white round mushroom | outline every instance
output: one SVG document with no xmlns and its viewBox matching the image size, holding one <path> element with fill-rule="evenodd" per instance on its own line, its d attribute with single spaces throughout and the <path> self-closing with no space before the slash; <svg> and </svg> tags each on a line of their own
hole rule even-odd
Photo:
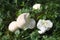
<svg viewBox="0 0 60 40">
<path fill-rule="evenodd" d="M 17 24 L 18 25 L 16 21 L 14 21 L 10 23 L 8 27 L 9 31 L 13 32 L 18 28 Z"/>
<path fill-rule="evenodd" d="M 40 9 L 41 5 L 42 4 L 34 4 L 33 7 L 33 9 Z"/>
</svg>

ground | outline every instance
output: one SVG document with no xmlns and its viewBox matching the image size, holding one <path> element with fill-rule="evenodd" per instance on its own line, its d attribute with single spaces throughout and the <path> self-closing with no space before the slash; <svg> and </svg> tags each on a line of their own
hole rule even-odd
<svg viewBox="0 0 60 40">
<path fill-rule="evenodd" d="M 0 0 L 0 40 L 60 40 L 60 0 Z M 52 21 L 53 23 L 53 28 L 52 28 L 48 31 L 45 33 L 41 35 L 36 31 L 38 30 L 35 26 L 35 28 L 31 30 L 32 29 L 28 29 L 25 31 L 21 29 L 20 29 L 16 32 L 10 32 L 8 29 L 8 27 L 9 23 L 15 20 L 16 20 L 16 19 L 18 16 L 19 15 L 25 12 L 29 12 L 31 17 L 31 18 L 35 19 L 36 22 L 36 24 L 39 19 L 48 19 Z M 41 4 L 41 10 L 33 10 L 32 7 L 35 3 L 36 4 L 37 3 Z"/>
</svg>

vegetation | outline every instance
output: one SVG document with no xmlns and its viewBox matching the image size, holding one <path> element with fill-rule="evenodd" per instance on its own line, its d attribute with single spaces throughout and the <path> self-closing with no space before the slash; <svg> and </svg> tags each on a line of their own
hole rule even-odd
<svg viewBox="0 0 60 40">
<path fill-rule="evenodd" d="M 60 0 L 0 0 L 0 40 L 60 40 Z M 15 20 L 16 20 L 17 16 L 25 12 L 29 12 L 31 17 L 35 19 L 36 22 L 36 24 L 39 19 L 48 19 L 52 21 L 53 23 L 53 28 L 51 29 L 45 33 L 41 35 L 36 31 L 38 30 L 35 26 L 35 28 L 31 30 L 32 29 L 28 29 L 25 31 L 21 29 L 20 29 L 15 32 L 10 32 L 8 29 L 8 27 L 9 23 Z M 35 3 L 36 5 L 36 3 L 40 3 L 41 5 L 41 10 L 33 10 L 32 7 Z"/>
</svg>

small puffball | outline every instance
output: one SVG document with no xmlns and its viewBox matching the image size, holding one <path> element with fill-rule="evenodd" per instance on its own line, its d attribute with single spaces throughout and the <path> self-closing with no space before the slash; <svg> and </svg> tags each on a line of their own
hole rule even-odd
<svg viewBox="0 0 60 40">
<path fill-rule="evenodd" d="M 51 28 L 52 28 L 53 24 L 50 20 L 42 20 L 40 19 L 37 24 L 37 28 L 40 30 L 38 32 L 41 34 L 45 33 L 47 31 Z"/>
<path fill-rule="evenodd" d="M 14 21 L 10 23 L 8 28 L 9 30 L 9 31 L 13 32 L 18 28 L 17 25 L 18 25 L 16 21 Z"/>
<path fill-rule="evenodd" d="M 34 4 L 33 7 L 33 9 L 40 9 L 41 5 L 42 4 Z"/>
</svg>

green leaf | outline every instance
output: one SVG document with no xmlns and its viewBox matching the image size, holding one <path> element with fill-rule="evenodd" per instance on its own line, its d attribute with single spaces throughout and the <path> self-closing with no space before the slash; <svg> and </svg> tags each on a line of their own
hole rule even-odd
<svg viewBox="0 0 60 40">
<path fill-rule="evenodd" d="M 32 32 L 30 36 L 31 36 L 31 40 L 38 40 L 39 36 L 38 32 L 37 31 L 33 31 L 35 32 Z"/>
</svg>

